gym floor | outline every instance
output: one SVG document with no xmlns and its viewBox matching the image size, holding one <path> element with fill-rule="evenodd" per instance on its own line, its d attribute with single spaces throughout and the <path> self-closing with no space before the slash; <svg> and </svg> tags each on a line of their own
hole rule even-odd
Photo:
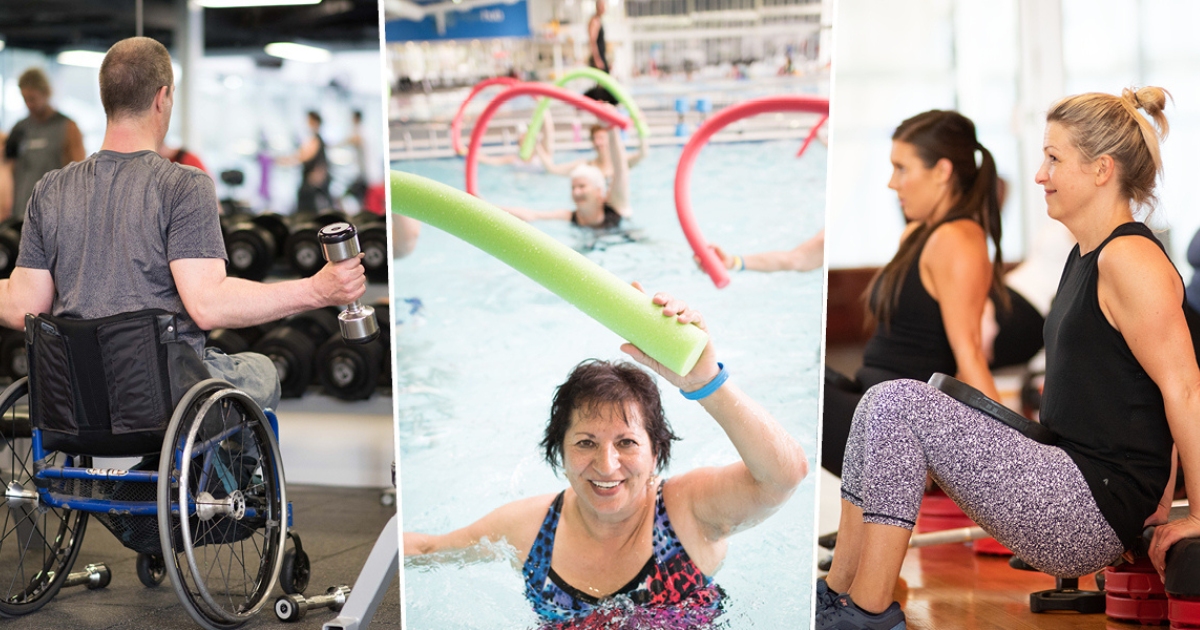
<svg viewBox="0 0 1200 630">
<path fill-rule="evenodd" d="M 153 589 L 143 587 L 136 574 L 136 553 L 125 548 L 98 522 L 91 519 L 74 570 L 78 570 L 87 564 L 104 562 L 112 572 L 112 582 L 105 588 L 90 591 L 81 586 L 64 589 L 40 611 L 21 618 L 0 621 L 5 630 L 181 630 L 198 628 L 181 605 L 168 581 Z M 395 513 L 395 506 L 385 507 L 380 503 L 381 489 L 343 488 L 288 484 L 288 497 L 293 506 L 295 532 L 299 533 L 311 564 L 311 577 L 306 596 L 322 595 L 329 586 L 344 585 L 352 586 L 385 524 Z M 273 597 L 255 619 L 243 628 L 279 628 L 318 629 L 338 616 L 327 609 L 312 610 L 300 621 L 285 625 L 276 618 L 272 608 L 274 601 L 283 592 L 277 587 Z M 371 630 L 400 629 L 399 581 L 394 579 L 370 626 Z"/>
</svg>

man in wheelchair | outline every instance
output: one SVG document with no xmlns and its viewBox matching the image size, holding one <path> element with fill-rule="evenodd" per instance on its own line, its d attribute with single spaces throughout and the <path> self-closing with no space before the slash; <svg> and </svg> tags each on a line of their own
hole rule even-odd
<svg viewBox="0 0 1200 630">
<path fill-rule="evenodd" d="M 31 373 L 0 393 L 0 565 L 0 618 L 33 613 L 59 592 L 78 554 L 89 515 L 104 524 L 126 547 L 138 551 L 138 575 L 148 587 L 168 575 L 188 614 L 203 627 L 220 630 L 238 627 L 263 607 L 282 571 L 285 592 L 303 591 L 308 566 L 297 537 L 285 552 L 291 522 L 273 412 L 281 391 L 274 363 L 260 354 L 227 355 L 204 347 L 206 330 L 251 326 L 315 308 L 352 303 L 364 294 L 366 280 L 360 256 L 329 264 L 311 278 L 266 284 L 225 276 L 226 259 L 214 183 L 203 171 L 169 162 L 155 152 L 168 131 L 175 84 L 168 52 L 158 41 L 139 37 L 119 41 L 108 51 L 98 75 L 107 122 L 102 149 L 85 160 L 43 176 L 28 203 L 16 267 L 8 280 L 0 280 L 0 325 L 25 331 Z M 93 468 L 92 457 L 143 457 L 130 471 Z"/>
<path fill-rule="evenodd" d="M 150 308 L 178 314 L 178 336 L 202 356 L 209 373 L 239 387 L 266 409 L 277 406 L 280 386 L 274 365 L 263 356 L 243 353 L 233 357 L 204 347 L 206 330 L 252 326 L 320 307 L 349 304 L 364 294 L 366 282 L 361 256 L 327 265 L 311 278 L 265 284 L 226 276 L 226 258 L 213 179 L 198 169 L 171 163 L 155 153 L 168 132 L 175 85 L 168 51 L 150 38 L 132 38 L 116 43 L 107 54 L 99 73 L 100 94 L 107 120 L 102 149 L 85 160 L 47 174 L 38 183 L 28 205 L 17 264 L 9 280 L 0 280 L 0 325 L 21 330 L 27 313 L 91 319 Z"/>
</svg>

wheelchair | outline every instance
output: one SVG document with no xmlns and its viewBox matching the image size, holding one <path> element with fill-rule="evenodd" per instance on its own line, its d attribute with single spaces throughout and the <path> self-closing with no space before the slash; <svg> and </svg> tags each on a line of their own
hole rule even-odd
<svg viewBox="0 0 1200 630">
<path fill-rule="evenodd" d="M 307 584 L 307 558 L 291 528 L 275 416 L 228 383 L 210 377 L 195 351 L 178 337 L 177 317 L 155 309 L 87 321 L 27 315 L 25 332 L 31 372 L 0 393 L 0 480 L 5 490 L 0 502 L 0 617 L 27 615 L 47 604 L 63 586 L 81 547 L 90 517 L 105 526 L 124 546 L 138 552 L 138 577 L 148 587 L 168 578 L 191 618 L 209 630 L 227 630 L 242 625 L 265 606 L 283 569 L 284 592 L 302 592 Z M 92 467 L 94 457 L 141 457 L 140 463 L 127 470 Z"/>
</svg>

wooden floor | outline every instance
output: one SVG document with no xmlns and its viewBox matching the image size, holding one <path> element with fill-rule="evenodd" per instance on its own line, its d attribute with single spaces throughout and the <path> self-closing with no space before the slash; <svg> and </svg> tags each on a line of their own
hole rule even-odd
<svg viewBox="0 0 1200 630">
<path fill-rule="evenodd" d="M 1089 629 L 1134 630 L 1142 626 L 1108 620 L 1103 614 L 1050 613 L 1034 614 L 1029 611 L 1029 593 L 1054 588 L 1055 580 L 1045 574 L 1014 570 L 1007 565 L 1007 558 L 977 555 L 967 545 L 943 545 L 909 551 L 902 572 L 903 584 L 898 587 L 897 598 L 905 608 L 909 630 L 1060 630 Z M 1080 580 L 1080 589 L 1096 590 L 1094 579 L 1089 576 Z"/>
</svg>

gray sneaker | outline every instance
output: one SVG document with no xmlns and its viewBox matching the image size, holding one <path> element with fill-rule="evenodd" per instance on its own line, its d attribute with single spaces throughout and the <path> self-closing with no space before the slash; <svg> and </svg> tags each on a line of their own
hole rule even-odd
<svg viewBox="0 0 1200 630">
<path fill-rule="evenodd" d="M 837 600 L 839 594 L 829 588 L 824 578 L 818 578 L 816 582 L 816 602 L 815 611 L 816 615 L 820 615 L 825 610 L 832 607 Z"/>
<path fill-rule="evenodd" d="M 878 614 L 870 614 L 857 607 L 847 593 L 836 597 L 832 605 L 819 612 L 816 619 L 816 630 L 906 630 L 905 616 L 898 603 L 894 602 L 884 611 Z"/>
</svg>

